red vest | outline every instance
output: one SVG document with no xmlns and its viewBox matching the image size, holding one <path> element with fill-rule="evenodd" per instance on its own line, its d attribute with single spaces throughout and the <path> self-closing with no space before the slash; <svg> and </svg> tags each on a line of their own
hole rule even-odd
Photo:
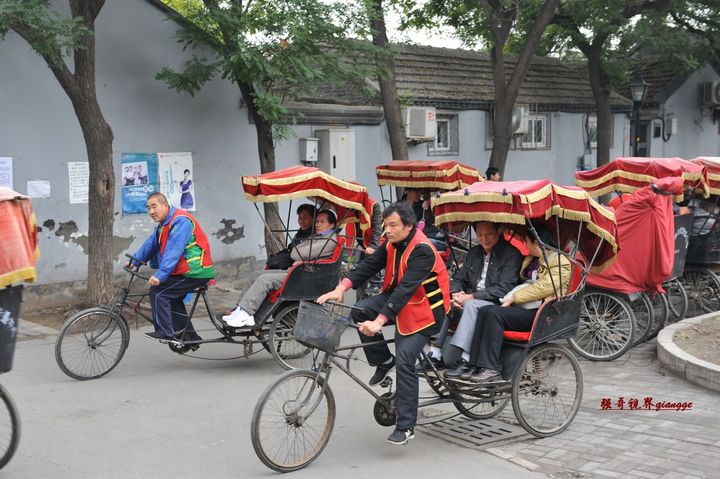
<svg viewBox="0 0 720 479">
<path fill-rule="evenodd" d="M 194 236 L 194 241 L 192 241 L 185 246 L 186 251 L 190 247 L 197 245 L 202 250 L 200 263 L 203 268 L 212 266 L 212 262 L 209 244 L 207 237 L 197 221 L 191 214 L 181 209 L 177 208 L 166 226 L 161 227 L 159 242 L 160 252 L 164 254 L 167 242 L 172 225 L 176 218 L 181 217 L 185 217 L 189 219 L 192 225 L 192 233 Z M 185 257 L 181 256 L 176 267 L 170 275 L 184 275 L 190 271 L 190 267 Z"/>
<path fill-rule="evenodd" d="M 387 291 L 395 278 L 395 284 L 399 284 L 407 267 L 408 258 L 416 246 L 421 243 L 429 245 L 432 249 L 435 259 L 431 274 L 416 290 L 408 302 L 398 313 L 396 322 L 398 332 L 403 336 L 415 333 L 435 324 L 433 309 L 442 306 L 446 314 L 450 308 L 450 298 L 449 277 L 445 266 L 436 249 L 421 231 L 416 230 L 415 234 L 408 244 L 399 262 L 398 271 L 395 270 L 396 258 L 396 248 L 393 244 L 388 242 L 386 248 L 387 252 L 386 271 L 383 284 L 383 292 Z"/>
</svg>

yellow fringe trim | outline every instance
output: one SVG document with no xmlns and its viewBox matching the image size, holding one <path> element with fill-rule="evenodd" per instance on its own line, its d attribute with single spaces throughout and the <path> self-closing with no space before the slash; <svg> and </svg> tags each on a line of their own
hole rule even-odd
<svg viewBox="0 0 720 479">
<path fill-rule="evenodd" d="M 644 182 L 650 184 L 658 179 L 650 175 L 638 174 L 620 170 L 616 170 L 598 179 L 592 180 L 581 180 L 576 178 L 576 184 L 585 189 L 589 189 L 618 177 L 629 179 L 635 181 Z M 612 184 L 599 189 L 587 192 L 596 197 L 615 191 L 631 193 L 641 188 L 622 184 Z M 686 172 L 682 172 L 681 176 L 683 180 L 700 181 L 702 186 L 699 188 L 703 193 L 703 197 L 706 198 L 710 195 L 709 189 L 701 172 L 696 173 Z M 674 197 L 676 202 L 682 202 L 684 197 L 682 194 Z"/>
<path fill-rule="evenodd" d="M 466 195 L 463 191 L 457 191 L 452 194 L 431 198 L 431 207 L 448 203 L 465 203 L 486 202 L 510 204 L 513 204 L 513 196 L 509 194 L 503 195 L 502 193 L 486 192 L 471 193 Z"/>
<path fill-rule="evenodd" d="M 524 225 L 526 221 L 525 215 L 513 213 L 489 212 L 452 212 L 450 213 L 446 213 L 436 216 L 435 224 L 439 226 L 446 223 L 459 222 L 467 222 L 486 221 L 500 223 L 510 223 Z"/>
<path fill-rule="evenodd" d="M 521 202 L 525 204 L 530 204 L 540 200 L 546 198 L 552 194 L 552 190 L 553 184 L 548 184 L 539 190 L 530 194 L 526 195 L 520 195 Z"/>
<path fill-rule="evenodd" d="M 365 186 L 353 184 L 333 177 L 322 171 L 317 171 L 310 173 L 287 178 L 267 179 L 260 180 L 258 176 L 242 176 L 242 183 L 247 185 L 256 186 L 260 184 L 273 185 L 284 185 L 306 181 L 321 178 L 337 186 L 357 192 L 367 192 L 367 188 Z"/>
<path fill-rule="evenodd" d="M 390 186 L 408 188 L 425 188 L 437 190 L 445 190 L 452 191 L 469 186 L 462 181 L 444 182 L 438 180 L 428 181 L 395 180 L 393 179 L 378 179 L 378 186 Z"/>
<path fill-rule="evenodd" d="M 36 268 L 33 266 L 23 268 L 1 275 L 0 276 L 0 288 L 3 288 L 17 282 L 25 281 L 26 282 L 34 282 L 37 278 Z"/>
</svg>

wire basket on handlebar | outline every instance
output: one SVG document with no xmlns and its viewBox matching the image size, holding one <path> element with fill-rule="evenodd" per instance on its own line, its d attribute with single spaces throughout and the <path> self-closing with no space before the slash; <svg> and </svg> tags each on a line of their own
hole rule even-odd
<svg viewBox="0 0 720 479">
<path fill-rule="evenodd" d="M 326 352 L 330 352 L 339 345 L 340 339 L 343 333 L 350 323 L 349 319 L 338 312 L 337 308 L 346 308 L 340 305 L 329 306 L 327 305 L 321 305 L 307 301 L 301 301 L 294 330 L 295 340 L 306 346 L 319 349 Z"/>
</svg>

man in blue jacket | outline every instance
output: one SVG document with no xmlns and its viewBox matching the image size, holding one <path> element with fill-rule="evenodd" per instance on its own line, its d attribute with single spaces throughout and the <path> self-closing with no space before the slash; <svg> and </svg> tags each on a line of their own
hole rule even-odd
<svg viewBox="0 0 720 479">
<path fill-rule="evenodd" d="M 176 339 L 197 341 L 201 339 L 190 322 L 182 299 L 189 293 L 206 284 L 215 276 L 208 239 L 196 219 L 189 213 L 169 205 L 166 197 L 161 193 L 153 193 L 147 199 L 147 209 L 149 216 L 159 225 L 133 256 L 142 261 L 150 261 L 150 266 L 158 269 L 149 280 L 149 294 L 155 331 L 145 335 L 153 339 Z M 184 336 L 178 339 L 176 334 L 185 332 Z"/>
</svg>

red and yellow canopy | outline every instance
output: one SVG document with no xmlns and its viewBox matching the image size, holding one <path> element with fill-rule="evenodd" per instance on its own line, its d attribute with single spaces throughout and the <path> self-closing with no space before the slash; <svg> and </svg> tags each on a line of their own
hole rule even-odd
<svg viewBox="0 0 720 479">
<path fill-rule="evenodd" d="M 0 289 L 20 281 L 33 282 L 36 278 L 35 262 L 39 257 L 38 237 L 35 217 L 29 198 L 6 187 L 0 187 L 0 251 Z"/>
<path fill-rule="evenodd" d="M 375 168 L 379 186 L 391 185 L 390 186 L 450 191 L 465 187 L 482 180 L 481 176 L 475 168 L 453 161 L 392 161 L 386 165 L 382 165 Z"/>
<path fill-rule="evenodd" d="M 631 193 L 638 189 L 646 186 L 658 179 L 670 177 L 681 177 L 686 187 L 699 191 L 703 196 L 707 197 L 709 193 L 703 167 L 680 158 L 617 158 L 616 160 L 593 170 L 576 173 L 576 184 L 594 196 L 599 196 L 613 191 Z M 683 195 L 678 195 L 675 200 L 682 201 Z"/>
<path fill-rule="evenodd" d="M 297 166 L 259 175 L 242 177 L 242 183 L 246 198 L 253 202 L 275 202 L 310 197 L 321 198 L 330 203 L 336 211 L 339 222 L 350 217 L 347 210 L 353 210 L 359 213 L 361 229 L 364 230 L 370 227 L 372 208 L 374 202 L 368 195 L 367 188 L 361 185 L 337 179 L 315 167 Z"/>
<path fill-rule="evenodd" d="M 713 195 L 720 195 L 720 157 L 698 157 L 690 161 L 695 164 L 700 165 L 705 169 L 705 175 L 708 187 L 709 193 Z"/>
<path fill-rule="evenodd" d="M 611 264 L 618 250 L 616 239 L 617 230 L 614 213 L 596 202 L 586 191 L 576 187 L 562 186 L 554 184 L 548 180 L 497 182 L 480 182 L 457 191 L 445 193 L 431 199 L 437 225 L 465 222 L 486 221 L 519 225 L 525 225 L 527 220 L 535 220 L 544 221 L 552 225 L 552 232 L 558 225 L 562 236 L 559 240 L 561 244 L 571 239 L 579 242 L 579 250 L 587 260 L 591 260 L 598 249 L 593 270 L 598 271 Z"/>
</svg>

